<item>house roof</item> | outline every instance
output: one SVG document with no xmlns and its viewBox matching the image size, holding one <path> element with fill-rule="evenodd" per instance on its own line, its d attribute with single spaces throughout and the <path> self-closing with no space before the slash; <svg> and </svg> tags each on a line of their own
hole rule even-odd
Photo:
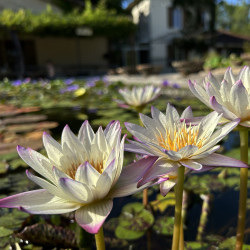
<svg viewBox="0 0 250 250">
<path fill-rule="evenodd" d="M 32 12 L 36 14 L 40 13 L 45 10 L 48 4 L 52 7 L 53 11 L 57 12 L 61 12 L 61 10 L 57 7 L 45 1 L 39 0 L 3 0 L 5 1 L 0 1 L 0 11 L 2 11 L 4 9 L 10 9 L 14 11 L 18 11 L 20 9 L 28 9 L 32 11 Z"/>
<path fill-rule="evenodd" d="M 240 44 L 244 42 L 250 42 L 250 36 L 236 34 L 228 31 L 222 30 L 218 30 L 216 36 L 216 40 L 217 42 L 230 43 Z"/>
</svg>

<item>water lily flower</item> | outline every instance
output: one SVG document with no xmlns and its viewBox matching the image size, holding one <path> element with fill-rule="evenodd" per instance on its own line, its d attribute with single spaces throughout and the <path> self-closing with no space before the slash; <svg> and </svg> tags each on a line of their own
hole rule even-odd
<svg viewBox="0 0 250 250">
<path fill-rule="evenodd" d="M 47 152 L 48 158 L 31 149 L 18 146 L 17 150 L 22 159 L 36 171 L 43 178 L 34 175 L 27 170 L 27 174 L 28 178 L 43 188 L 37 190 L 25 192 L 7 197 L 0 200 L 0 207 L 15 208 L 34 214 L 60 214 L 75 211 L 75 219 L 77 223 L 89 233 L 97 233 L 112 209 L 113 203 L 113 198 L 130 195 L 140 190 L 137 188 L 138 176 L 152 165 L 158 157 L 148 157 L 122 168 L 123 164 L 124 145 L 125 135 L 121 140 L 121 128 L 118 121 L 114 121 L 108 124 L 105 130 L 100 127 L 95 134 L 87 121 L 85 121 L 79 131 L 78 137 L 74 135 L 67 125 L 62 132 L 61 144 L 54 140 L 49 134 L 45 133 L 43 137 L 44 146 Z"/>
<path fill-rule="evenodd" d="M 223 117 L 229 120 L 235 120 L 236 118 L 240 118 L 240 125 L 247 127 L 250 127 L 250 74 L 249 67 L 245 66 L 240 72 L 238 76 L 234 76 L 230 67 L 225 72 L 223 80 L 220 82 L 210 73 L 205 79 L 202 83 L 198 83 L 189 81 L 189 87 L 192 93 L 205 104 L 219 113 L 223 114 Z"/>
<path fill-rule="evenodd" d="M 177 169 L 181 166 L 186 167 L 186 172 L 191 171 L 203 171 L 217 166 L 234 167 L 249 167 L 244 162 L 214 153 L 220 146 L 216 144 L 222 139 L 234 128 L 238 125 L 239 119 L 234 120 L 215 131 L 215 129 L 221 116 L 215 111 L 202 118 L 200 122 L 196 125 L 187 124 L 184 120 L 192 118 L 192 111 L 189 106 L 180 117 L 175 108 L 168 104 L 165 115 L 157 109 L 152 106 L 152 118 L 142 114 L 139 114 L 144 127 L 135 124 L 127 123 L 125 125 L 127 129 L 136 139 L 136 141 L 128 140 L 132 144 L 125 145 L 125 150 L 135 153 L 159 157 L 152 167 L 145 172 L 138 184 L 139 186 L 151 181 L 161 182 L 160 189 L 164 196 L 177 181 Z"/>
<path fill-rule="evenodd" d="M 157 98 L 160 94 L 161 88 L 152 86 L 147 86 L 143 87 L 133 87 L 132 90 L 127 89 L 129 88 L 119 89 L 119 92 L 123 97 L 125 101 L 126 102 L 121 101 L 117 101 L 119 105 L 125 108 L 129 108 L 129 106 L 134 108 L 139 109 L 143 108 L 146 104 L 152 101 Z"/>
</svg>

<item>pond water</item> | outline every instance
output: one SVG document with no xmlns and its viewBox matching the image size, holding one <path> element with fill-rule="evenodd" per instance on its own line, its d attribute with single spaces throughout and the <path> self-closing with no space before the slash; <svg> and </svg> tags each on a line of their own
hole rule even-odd
<svg viewBox="0 0 250 250">
<path fill-rule="evenodd" d="M 209 249 L 213 245 L 222 249 L 234 249 L 233 244 L 237 221 L 239 178 L 239 169 L 218 169 L 205 173 L 186 176 L 185 185 L 185 239 L 188 249 Z M 128 197 L 115 199 L 114 207 L 104 226 L 107 249 L 171 249 L 174 208 L 174 192 L 169 193 L 165 198 L 160 196 L 158 187 L 152 187 L 149 193 L 150 209 L 145 211 L 141 204 L 141 193 Z M 17 95 L 13 98 L 15 92 L 11 87 L 12 95 L 6 98 L 6 102 L 21 106 L 40 106 L 40 111 L 34 113 L 46 115 L 48 121 L 58 122 L 59 125 L 55 128 L 50 129 L 53 137 L 59 140 L 63 128 L 67 123 L 73 132 L 77 133 L 83 121 L 87 118 L 96 130 L 100 125 L 106 126 L 110 120 L 119 119 L 123 127 L 122 133 L 128 133 L 122 123 L 128 121 L 132 123 L 138 123 L 138 117 L 135 111 L 125 110 L 117 106 L 113 99 L 121 99 L 117 91 L 121 83 L 107 86 L 100 82 L 94 89 L 87 89 L 87 94 L 74 96 L 72 92 L 56 95 L 45 91 L 42 98 L 37 100 L 37 89 L 33 86 L 33 92 L 27 86 L 25 91 L 31 91 L 29 96 Z M 74 231 L 76 227 L 72 215 L 54 216 L 46 216 L 30 215 L 13 209 L 0 209 L 0 249 L 9 249 L 10 245 L 15 249 L 15 242 L 19 243 L 22 249 L 77 249 Z M 0 155 L 0 161 L 10 165 L 9 171 L 3 171 L 0 176 L 0 197 L 8 195 L 38 188 L 26 178 L 25 171 L 26 165 L 18 158 L 17 154 Z M 199 101 L 190 96 L 188 90 L 176 89 L 165 87 L 163 90 L 164 94 L 151 104 L 162 111 L 166 109 L 167 103 L 172 103 L 181 113 L 188 105 L 192 106 L 195 116 L 206 115 L 210 111 Z M 239 159 L 238 137 L 238 133 L 234 132 L 222 144 L 222 153 Z M 245 243 L 250 244 L 250 215 L 248 210 L 246 228 Z M 85 244 L 90 249 L 95 249 L 95 245 L 92 237 L 87 234 Z M 131 162 L 134 158 L 133 154 L 125 153 L 125 165 Z M 143 113 L 150 114 L 150 104 Z M 201 244 L 196 240 L 197 236 L 202 240 Z M 59 89 L 59 85 L 54 88 L 54 92 Z"/>
</svg>

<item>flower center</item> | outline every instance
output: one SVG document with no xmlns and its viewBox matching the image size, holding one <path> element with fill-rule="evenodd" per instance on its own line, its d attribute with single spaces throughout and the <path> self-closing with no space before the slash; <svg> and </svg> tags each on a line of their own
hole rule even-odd
<svg viewBox="0 0 250 250">
<path fill-rule="evenodd" d="M 76 164 L 77 163 L 72 163 L 70 167 L 70 168 L 67 169 L 65 173 L 73 179 L 75 179 L 75 175 L 78 168 L 81 164 L 82 163 Z M 103 161 L 99 161 L 95 162 L 92 158 L 92 160 L 88 161 L 101 175 L 104 170 L 103 165 Z"/>
<path fill-rule="evenodd" d="M 67 169 L 65 173 L 73 179 L 75 179 L 75 175 L 78 167 L 79 167 L 80 164 L 73 163 L 72 165 L 71 163 L 71 167 Z"/>
<path fill-rule="evenodd" d="M 103 165 L 103 161 L 96 161 L 96 163 L 93 159 L 88 162 L 91 164 L 101 175 L 104 170 Z"/>
<path fill-rule="evenodd" d="M 177 151 L 178 151 L 182 148 L 188 145 L 192 145 L 196 146 L 200 149 L 203 145 L 204 137 L 202 139 L 198 139 L 199 130 L 199 126 L 191 126 L 191 123 L 188 127 L 184 121 L 179 128 L 175 126 L 174 131 L 174 133 L 172 133 L 168 130 L 166 128 L 166 134 L 165 138 L 162 134 L 157 138 L 160 146 L 168 150 Z"/>
</svg>

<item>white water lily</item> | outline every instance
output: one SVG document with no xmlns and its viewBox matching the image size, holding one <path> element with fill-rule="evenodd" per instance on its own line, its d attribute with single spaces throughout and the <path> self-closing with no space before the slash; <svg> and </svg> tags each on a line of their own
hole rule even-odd
<svg viewBox="0 0 250 250">
<path fill-rule="evenodd" d="M 152 101 L 158 97 L 160 93 L 161 89 L 162 88 L 151 86 L 147 86 L 143 87 L 133 87 L 132 90 L 128 89 L 129 88 L 120 89 L 119 92 L 123 97 L 125 101 L 125 103 L 123 102 L 118 103 L 125 108 L 128 105 L 132 107 L 137 108 L 143 107 L 148 103 Z"/>
<path fill-rule="evenodd" d="M 238 76 L 234 76 L 231 68 L 228 68 L 224 75 L 224 79 L 220 82 L 210 73 L 205 79 L 202 83 L 198 83 L 189 81 L 189 87 L 192 93 L 205 104 L 219 113 L 223 114 L 223 117 L 229 120 L 235 120 L 236 118 L 240 118 L 240 125 L 250 127 L 250 74 L 249 67 L 245 66 L 240 72 Z"/>
<path fill-rule="evenodd" d="M 209 168 L 220 166 L 235 167 L 248 167 L 244 162 L 214 153 L 220 146 L 216 144 L 234 128 L 239 124 L 239 118 L 227 124 L 215 131 L 215 129 L 221 116 L 215 111 L 206 116 L 195 126 L 189 125 L 184 121 L 193 117 L 192 112 L 189 106 L 180 117 L 175 108 L 168 104 L 165 115 L 157 109 L 152 106 L 152 118 L 142 114 L 139 114 L 144 127 L 139 126 L 135 124 L 127 123 L 125 125 L 129 132 L 137 138 L 137 141 L 128 140 L 131 144 L 125 145 L 125 150 L 145 155 L 155 156 L 159 157 L 152 167 L 146 171 L 139 182 L 139 186 L 151 181 L 155 181 L 161 183 L 160 187 L 162 195 L 166 195 L 169 190 L 177 181 L 177 169 L 182 165 L 186 168 L 186 172 L 191 170 L 198 171 L 203 171 Z"/>
<path fill-rule="evenodd" d="M 95 134 L 87 121 L 85 121 L 79 131 L 78 137 L 74 135 L 67 125 L 62 132 L 61 144 L 54 140 L 49 134 L 45 133 L 43 137 L 44 145 L 47 152 L 48 158 L 29 148 L 28 149 L 18 146 L 18 152 L 22 159 L 44 178 L 40 178 L 27 171 L 28 178 L 44 189 L 41 189 L 22 193 L 7 197 L 0 200 L 0 207 L 18 208 L 30 213 L 37 214 L 60 214 L 75 211 L 75 219 L 78 224 L 90 233 L 97 233 L 112 209 L 113 203 L 113 198 L 129 195 L 138 191 L 137 187 L 138 177 L 140 173 L 151 166 L 157 158 L 155 157 L 149 157 L 124 167 L 122 172 L 125 135 L 121 141 L 121 129 L 119 121 L 112 121 L 103 132 L 101 126 Z"/>
</svg>

